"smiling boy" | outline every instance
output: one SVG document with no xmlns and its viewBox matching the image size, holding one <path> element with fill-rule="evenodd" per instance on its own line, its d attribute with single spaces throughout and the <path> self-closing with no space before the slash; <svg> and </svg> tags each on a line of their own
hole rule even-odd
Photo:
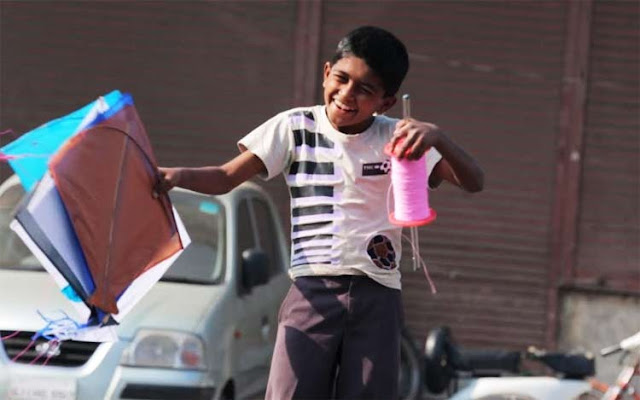
<svg viewBox="0 0 640 400">
<path fill-rule="evenodd" d="M 210 194 L 225 193 L 256 174 L 268 180 L 283 172 L 291 197 L 291 267 L 289 271 L 293 283 L 280 309 L 278 330 L 267 391 L 267 399 L 397 399 L 400 352 L 400 331 L 403 321 L 399 264 L 401 252 L 401 229 L 388 222 L 386 198 L 390 183 L 389 161 L 383 147 L 390 142 L 395 155 L 414 160 L 425 155 L 430 187 L 435 187 L 445 180 L 470 192 L 481 191 L 484 175 L 475 161 L 434 124 L 413 119 L 399 120 L 381 115 L 396 104 L 396 94 L 408 70 L 408 55 L 404 45 L 392 34 L 382 29 L 368 26 L 351 31 L 339 43 L 334 57 L 323 66 L 324 105 L 296 108 L 281 113 L 268 120 L 239 141 L 240 155 L 223 165 L 197 168 L 160 168 L 164 190 L 176 186 Z"/>
</svg>

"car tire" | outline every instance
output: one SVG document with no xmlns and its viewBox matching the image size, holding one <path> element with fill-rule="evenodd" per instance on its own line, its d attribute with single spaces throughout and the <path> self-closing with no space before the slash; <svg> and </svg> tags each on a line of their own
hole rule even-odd
<svg viewBox="0 0 640 400">
<path fill-rule="evenodd" d="M 401 334 L 401 356 L 399 374 L 399 383 L 398 387 L 399 393 L 399 399 L 404 400 L 418 400 L 422 398 L 423 388 L 423 367 L 422 354 L 417 348 L 410 334 L 406 328 L 403 328 Z"/>
</svg>

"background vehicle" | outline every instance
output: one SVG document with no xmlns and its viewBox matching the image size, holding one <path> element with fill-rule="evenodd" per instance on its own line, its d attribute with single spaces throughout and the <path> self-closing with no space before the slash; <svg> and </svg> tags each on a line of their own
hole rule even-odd
<svg viewBox="0 0 640 400">
<path fill-rule="evenodd" d="M 11 212 L 24 193 L 15 176 L 0 185 L 0 334 L 3 338 L 0 350 L 0 399 L 126 399 L 147 398 L 180 399 L 217 399 L 248 398 L 265 389 L 276 330 L 279 306 L 290 284 L 286 272 L 288 256 L 284 235 L 272 201 L 256 184 L 246 183 L 224 196 L 206 196 L 178 189 L 171 191 L 171 197 L 192 239 L 192 243 L 160 281 L 134 308 L 118 328 L 118 342 L 98 343 L 66 341 L 55 347 L 42 338 L 23 354 L 34 332 L 45 325 L 36 310 L 45 314 L 63 311 L 74 317 L 74 310 L 49 276 L 8 227 Z"/>
<path fill-rule="evenodd" d="M 640 399 L 637 389 L 633 387 L 632 380 L 639 375 L 640 332 L 614 346 L 602 350 L 603 356 L 622 351 L 632 359 L 631 363 L 624 365 L 616 382 L 610 386 L 589 378 L 595 374 L 595 363 L 593 355 L 580 353 L 552 353 L 530 348 L 524 353 L 526 358 L 544 365 L 554 376 L 526 376 L 521 369 L 521 353 L 516 351 L 484 350 L 462 350 L 457 348 L 452 339 L 449 329 L 445 327 L 439 327 L 430 332 L 425 345 L 425 376 L 427 389 L 435 393 L 447 393 L 450 400 L 589 400 L 605 399 L 609 400 Z M 466 381 L 459 390 L 459 381 Z"/>
<path fill-rule="evenodd" d="M 522 354 L 517 351 L 487 350 L 463 350 L 456 347 L 450 331 L 447 327 L 438 327 L 430 332 L 425 345 L 425 376 L 427 389 L 435 393 L 447 392 L 451 400 L 576 400 L 581 394 L 589 391 L 591 385 L 584 379 L 596 373 L 593 356 L 582 354 L 549 353 L 532 348 L 525 353 L 526 357 L 542 364 L 554 371 L 559 376 L 522 376 L 521 364 Z M 458 391 L 459 382 L 464 382 L 463 386 Z"/>
<path fill-rule="evenodd" d="M 601 355 L 607 357 L 622 352 L 623 356 L 620 360 L 621 369 L 615 382 L 610 385 L 594 380 L 590 382 L 595 391 L 603 392 L 602 400 L 621 400 L 625 399 L 636 400 L 640 400 L 640 331 L 634 335 L 621 341 L 620 343 L 601 350 Z"/>
</svg>

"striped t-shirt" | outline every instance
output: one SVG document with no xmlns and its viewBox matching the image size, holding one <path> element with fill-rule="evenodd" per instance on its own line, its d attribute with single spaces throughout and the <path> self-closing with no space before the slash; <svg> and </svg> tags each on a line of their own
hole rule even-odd
<svg viewBox="0 0 640 400">
<path fill-rule="evenodd" d="M 262 160 L 267 170 L 266 179 L 270 179 L 282 172 L 289 187 L 291 202 L 291 267 L 289 271 L 291 277 L 315 275 L 366 275 L 383 285 L 397 289 L 401 288 L 399 266 L 401 251 L 401 229 L 388 222 L 388 195 L 390 184 L 390 161 L 383 148 L 390 140 L 398 120 L 378 115 L 367 130 L 355 135 L 344 134 L 333 128 L 326 114 L 324 105 L 287 110 L 273 117 L 241 139 L 239 143 Z M 428 175 L 442 156 L 433 148 L 426 153 L 426 166 Z"/>
</svg>

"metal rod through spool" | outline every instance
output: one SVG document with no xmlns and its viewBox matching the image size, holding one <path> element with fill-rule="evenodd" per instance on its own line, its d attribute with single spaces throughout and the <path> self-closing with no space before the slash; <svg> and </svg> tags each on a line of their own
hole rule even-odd
<svg viewBox="0 0 640 400">
<path fill-rule="evenodd" d="M 406 119 L 410 118 L 411 109 L 410 100 L 410 95 L 405 93 L 402 97 L 402 99 L 403 119 Z"/>
</svg>

